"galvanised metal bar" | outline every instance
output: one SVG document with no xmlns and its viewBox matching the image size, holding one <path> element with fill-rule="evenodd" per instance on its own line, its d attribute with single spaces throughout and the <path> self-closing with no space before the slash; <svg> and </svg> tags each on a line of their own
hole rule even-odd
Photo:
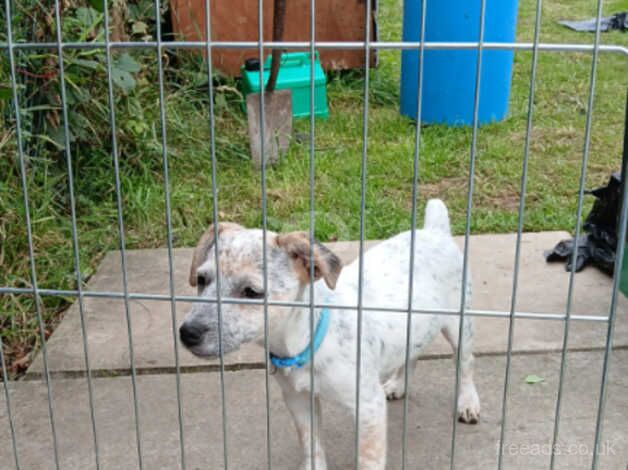
<svg viewBox="0 0 628 470">
<path fill-rule="evenodd" d="M 258 8 L 259 60 L 260 64 L 259 73 L 259 79 L 260 87 L 259 91 L 260 101 L 260 142 L 261 166 L 261 192 L 262 226 L 263 230 L 262 247 L 263 288 L 264 292 L 263 303 L 264 325 L 265 383 L 266 423 L 266 442 L 267 468 L 270 470 L 272 464 L 271 447 L 271 426 L 269 370 L 271 366 L 269 361 L 270 357 L 268 339 L 269 327 L 268 304 L 268 280 L 267 247 L 267 209 L 266 168 L 267 160 L 265 144 L 265 127 L 266 123 L 265 112 L 265 100 L 266 94 L 264 84 L 264 23 L 263 19 L 264 15 L 264 4 L 263 0 L 258 0 Z"/>
<path fill-rule="evenodd" d="M 515 318 L 542 320 L 565 321 L 566 314 L 528 312 L 519 311 L 515 313 Z M 510 318 L 510 311 L 467 309 L 464 313 L 469 316 L 501 318 Z M 143 300 L 170 301 L 171 297 L 166 294 L 129 293 L 128 297 L 132 300 Z M 426 314 L 449 315 L 458 316 L 461 311 L 449 309 L 419 309 L 414 308 L 410 311 L 414 315 Z M 103 291 L 83 291 L 84 297 L 124 299 L 124 294 L 119 292 Z M 598 322 L 606 323 L 609 319 L 608 315 L 601 315 L 590 314 L 586 315 L 571 315 L 571 321 Z M 393 313 L 407 313 L 407 308 L 397 308 L 363 305 L 362 310 L 377 312 L 382 314 Z M 174 300 L 199 303 L 217 303 L 217 299 L 185 295 L 176 295 Z M 70 290 L 39 289 L 40 296 L 77 296 L 77 292 Z M 309 308 L 309 302 L 277 301 L 269 300 L 268 306 L 294 307 Z M 358 310 L 356 305 L 322 303 L 315 303 L 315 308 L 329 308 L 345 310 Z M 226 304 L 242 304 L 263 305 L 262 301 L 256 300 L 229 298 L 225 298 L 220 301 Z M 4 287 L 0 289 L 1 294 L 15 294 L 32 295 L 32 290 L 27 288 L 16 288 Z"/>
<path fill-rule="evenodd" d="M 9 377 L 7 372 L 4 354 L 4 347 L 2 337 L 0 334 L 0 370 L 2 374 L 3 386 L 5 397 L 5 402 L 11 437 L 12 447 L 14 458 L 15 469 L 20 470 L 20 466 L 17 445 L 17 440 L 15 430 L 15 425 L 12 412 L 10 392 L 9 391 Z"/>
<path fill-rule="evenodd" d="M 315 0 L 310 0 L 310 38 L 311 42 L 310 53 L 310 122 L 309 145 L 309 229 L 310 251 L 310 260 L 314 260 L 315 201 L 315 189 L 314 185 L 315 179 L 315 57 L 316 51 L 315 47 L 316 27 L 315 15 L 316 9 L 316 4 Z M 316 470 L 316 461 L 315 434 L 317 430 L 315 427 L 315 385 L 314 380 L 315 354 L 312 354 L 310 369 L 310 462 L 311 469 Z M 310 350 L 314 352 L 314 325 L 315 311 L 314 304 L 315 300 L 314 295 L 314 278 L 315 267 L 313 262 L 310 262 L 310 270 L 309 299 L 310 305 L 309 310 L 310 346 Z"/>
<path fill-rule="evenodd" d="M 222 304 L 258 304 L 265 308 L 267 466 L 271 468 L 269 378 L 268 374 L 268 305 L 305 307 L 310 309 L 310 338 L 313 339 L 314 308 L 356 309 L 358 314 L 358 350 L 356 371 L 356 435 L 355 435 L 355 459 L 359 467 L 361 326 L 363 311 L 407 314 L 406 359 L 408 359 L 413 314 L 446 314 L 460 316 L 459 344 L 456 364 L 456 402 L 460 382 L 461 336 L 465 316 L 509 318 L 508 344 L 500 441 L 503 445 L 515 318 L 565 321 L 552 449 L 558 437 L 565 358 L 571 321 L 609 322 L 597 419 L 594 449 L 597 450 L 602 429 L 615 318 L 619 275 L 615 275 L 609 316 L 572 315 L 575 255 L 572 258 L 566 314 L 516 312 L 518 278 L 538 52 L 593 52 L 575 238 L 580 232 L 583 192 L 591 137 L 592 112 L 598 53 L 616 53 L 628 57 L 628 47 L 600 44 L 601 0 L 598 1 L 597 25 L 594 45 L 539 43 L 541 0 L 538 0 L 534 43 L 483 43 L 485 0 L 483 0 L 479 42 L 424 42 L 425 2 L 422 4 L 421 42 L 370 42 L 371 2 L 366 2 L 366 40 L 353 42 L 315 42 L 315 0 L 310 1 L 311 40 L 306 42 L 264 42 L 262 1 L 259 2 L 260 41 L 211 41 L 210 2 L 206 0 L 206 41 L 162 43 L 159 24 L 159 0 L 155 0 L 157 40 L 148 42 L 110 42 L 108 9 L 105 1 L 105 42 L 62 42 L 59 0 L 55 0 L 57 42 L 33 43 L 12 43 L 10 1 L 6 0 L 8 41 L 0 43 L 0 49 L 9 51 L 14 107 L 16 112 L 18 151 L 25 208 L 32 288 L 0 288 L 0 293 L 34 295 L 41 337 L 55 464 L 59 468 L 52 398 L 40 298 L 43 295 L 69 295 L 78 297 L 85 355 L 96 463 L 100 465 L 85 322 L 84 321 L 84 297 L 106 297 L 124 299 L 130 350 L 138 461 L 142 468 L 141 440 L 129 299 L 171 301 L 173 335 L 175 340 L 181 464 L 185 468 L 178 348 L 176 338 L 176 300 L 218 303 L 220 348 L 222 352 Z M 315 226 L 314 201 L 315 118 L 314 62 L 316 49 L 363 49 L 365 53 L 363 151 L 361 168 L 360 254 L 358 306 L 315 304 L 313 286 L 310 286 L 310 302 L 270 302 L 266 295 L 262 302 L 221 298 L 219 269 L 216 281 L 218 290 L 216 299 L 175 295 L 162 51 L 175 49 L 206 49 L 210 98 L 213 216 L 216 223 L 218 219 L 216 186 L 215 122 L 213 109 L 212 48 L 232 48 L 232 49 L 258 47 L 262 64 L 264 47 L 306 49 L 311 52 L 311 82 L 310 81 L 310 244 L 313 246 Z M 473 132 L 466 220 L 463 283 L 460 310 L 428 310 L 411 308 L 420 143 L 420 99 L 421 99 L 422 67 L 419 68 L 418 116 L 413 167 L 412 229 L 407 309 L 378 308 L 362 304 L 364 258 L 367 153 L 368 154 L 369 50 L 418 50 L 422 58 L 424 50 L 478 50 Z M 510 312 L 492 310 L 466 310 L 466 286 L 475 158 L 478 132 L 478 111 L 482 50 L 532 50 L 533 55 L 524 159 Z M 129 293 L 127 280 L 119 158 L 117 149 L 113 87 L 111 78 L 111 49 L 157 49 L 167 227 L 168 230 L 169 295 Z M 65 93 L 63 50 L 105 49 L 124 292 L 91 292 L 82 290 L 67 104 Z M 37 284 L 16 78 L 14 50 L 45 49 L 57 50 L 70 193 L 74 263 L 77 278 L 77 290 L 40 289 Z M 262 163 L 262 222 L 265 236 L 263 239 L 265 293 L 268 281 L 266 253 L 267 234 L 266 161 Z M 19 468 L 15 436 L 7 385 L 7 375 L 0 337 L 0 357 L 16 465 Z M 223 359 L 220 353 L 223 424 L 224 465 L 227 469 L 227 427 Z M 625 247 L 628 201 L 625 191 L 620 225 L 622 233 L 618 247 L 616 264 L 619 266 Z M 407 392 L 408 392 L 408 361 L 406 360 L 405 375 L 406 398 L 404 399 L 402 466 L 407 462 Z M 312 465 L 314 465 L 314 394 L 310 393 Z M 451 467 L 455 466 L 456 406 L 452 431 Z M 218 264 L 218 227 L 214 224 L 216 263 Z M 261 93 L 261 126 L 263 136 L 264 117 L 264 93 Z M 592 468 L 597 469 L 598 453 L 593 454 Z M 314 390 L 313 367 L 310 375 L 311 390 Z M 502 467 L 502 449 L 500 445 L 499 466 Z M 550 456 L 553 469 L 555 455 Z"/>
<path fill-rule="evenodd" d="M 23 200 L 28 248 L 30 275 L 32 287 L 29 291 L 33 296 L 41 344 L 43 360 L 43 375 L 45 380 L 47 393 L 48 414 L 52 440 L 54 461 L 56 469 L 59 470 L 58 446 L 52 396 L 52 391 L 45 334 L 45 326 L 42 315 L 34 254 L 32 229 L 28 188 L 21 121 L 21 112 L 19 102 L 16 72 L 16 68 L 12 38 L 12 32 L 10 0 L 5 0 L 5 5 L 7 32 L 9 63 L 13 106 L 15 114 L 16 134 L 20 173 L 20 177 Z"/>
<path fill-rule="evenodd" d="M 414 292 L 413 288 L 417 221 L 417 209 L 419 164 L 421 137 L 421 119 L 423 75 L 424 47 L 421 47 L 418 52 L 419 58 L 418 62 L 417 111 L 413 162 L 411 224 L 411 236 L 409 260 L 408 289 L 408 304 L 406 326 L 404 381 L 403 412 L 402 423 L 402 470 L 407 467 L 408 422 L 409 368 L 412 329 L 412 308 Z M 420 36 L 421 44 L 424 44 L 426 26 L 427 0 L 421 0 L 421 13 Z"/>
<path fill-rule="evenodd" d="M 340 49 L 353 50 L 357 49 L 392 50 L 417 50 L 422 47 L 420 42 L 385 42 L 371 41 L 367 43 L 360 41 L 322 41 L 314 43 L 317 49 L 333 50 Z M 264 41 L 212 41 L 212 48 L 223 49 L 248 49 L 261 47 L 270 49 L 279 48 L 308 50 L 311 42 L 285 41 L 280 42 Z M 140 49 L 157 48 L 157 42 L 153 41 L 139 42 L 111 42 L 108 47 L 103 41 L 91 42 L 69 42 L 61 44 L 63 49 L 121 49 L 136 48 Z M 551 52 L 592 52 L 595 46 L 588 44 L 539 43 L 538 51 Z M 476 42 L 438 42 L 428 41 L 423 44 L 424 50 L 476 50 L 480 45 Z M 535 47 L 534 43 L 519 42 L 509 43 L 501 43 L 485 42 L 482 48 L 486 50 L 495 50 L 532 51 Z M 207 46 L 205 42 L 197 41 L 170 41 L 163 44 L 163 48 L 168 50 L 181 49 L 202 49 Z M 13 43 L 13 49 L 56 49 L 56 43 L 44 42 Z M 628 56 L 628 47 L 617 45 L 600 45 L 599 52 L 616 53 Z M 0 49 L 8 49 L 8 42 L 0 42 Z"/>
<path fill-rule="evenodd" d="M 366 187 L 367 160 L 368 148 L 368 123 L 369 101 L 370 55 L 370 27 L 372 2 L 368 0 L 365 2 L 365 42 L 364 52 L 365 56 L 364 69 L 364 84 L 363 133 L 361 168 L 361 190 L 360 213 L 360 229 L 358 271 L 359 271 L 357 309 L 356 387 L 355 426 L 355 469 L 359 470 L 360 455 L 359 451 L 360 435 L 360 397 L 362 333 L 363 303 L 364 261 L 365 227 Z"/>
<path fill-rule="evenodd" d="M 481 0 L 479 31 L 479 39 L 477 51 L 477 58 L 474 95 L 473 124 L 468 184 L 465 231 L 464 240 L 463 263 L 460 307 L 459 326 L 456 353 L 456 367 L 453 410 L 452 419 L 453 424 L 452 429 L 450 459 L 450 469 L 455 470 L 455 447 L 458 421 L 457 416 L 457 408 L 461 374 L 460 366 L 465 313 L 467 297 L 467 288 L 469 265 L 469 244 L 471 225 L 472 202 L 474 186 L 475 165 L 477 154 L 477 141 L 479 118 L 480 86 L 481 78 L 483 46 L 485 23 L 486 0 Z"/>
<path fill-rule="evenodd" d="M 223 353 L 223 326 L 222 295 L 221 291 L 222 281 L 219 258 L 218 200 L 217 179 L 216 139 L 215 124 L 215 113 L 213 97 L 213 65 L 212 52 L 211 5 L 210 0 L 205 0 L 205 49 L 207 70 L 208 88 L 210 141 L 212 193 L 212 209 L 215 263 L 216 298 L 218 321 L 219 367 L 223 445 L 223 465 L 226 470 L 228 466 L 228 453 L 227 410 L 225 386 L 225 367 Z"/>
<path fill-rule="evenodd" d="M 132 390 L 138 463 L 140 470 L 143 468 L 141 435 L 137 385 L 132 332 L 132 321 L 131 317 L 128 290 L 128 277 L 126 261 L 125 234 L 123 216 L 123 209 L 117 140 L 117 133 L 115 105 L 112 77 L 112 64 L 111 51 L 108 46 L 105 51 L 109 112 L 111 131 L 112 156 L 114 169 L 117 217 L 120 247 L 120 259 L 123 283 L 123 297 L 127 329 L 132 385 Z M 109 43 L 109 25 L 108 0 L 103 0 L 105 37 L 105 44 Z"/>
<path fill-rule="evenodd" d="M 565 324 L 563 334 L 563 341 L 557 398 L 556 403 L 550 462 L 550 470 L 554 469 L 556 457 L 555 447 L 558 440 L 560 425 L 563 385 L 566 368 L 566 357 L 569 338 L 571 312 L 573 303 L 573 296 L 575 281 L 576 263 L 578 251 L 577 247 L 581 231 L 581 223 L 583 208 L 585 187 L 590 145 L 592 120 L 598 58 L 598 50 L 600 42 L 600 31 L 603 1 L 597 0 L 596 28 L 590 76 L 589 91 L 585 129 L 585 134 L 581 164 L 577 209 L 575 223 L 574 249 L 571 258 L 571 268 L 568 287 Z"/>
<path fill-rule="evenodd" d="M 609 312 L 610 319 L 608 324 L 599 401 L 596 422 L 596 429 L 593 449 L 592 470 L 596 470 L 598 466 L 598 461 L 600 453 L 600 441 L 602 433 L 604 412 L 606 402 L 609 371 L 614 333 L 615 323 L 617 315 L 617 299 L 624 258 L 628 220 L 628 184 L 625 183 L 628 176 L 628 97 L 627 95 L 624 127 L 624 146 L 622 168 L 622 186 L 623 192 L 622 196 L 621 213 L 619 223 L 618 245 L 616 253 L 614 270 L 613 287 Z"/>
<path fill-rule="evenodd" d="M 532 50 L 532 58 L 530 84 L 528 100 L 528 112 L 524 150 L 524 155 L 521 178 L 517 234 L 513 278 L 510 315 L 508 328 L 507 355 L 504 385 L 502 400 L 501 424 L 498 457 L 498 469 L 503 468 L 503 451 L 505 436 L 507 412 L 507 403 L 511 372 L 512 351 L 514 334 L 516 304 L 519 278 L 522 234 L 524 222 L 525 201 L 527 184 L 528 166 L 530 150 L 536 78 L 537 74 L 538 52 L 538 46 Z M 538 45 L 540 36 L 542 7 L 542 0 L 537 0 L 536 7 L 534 38 L 534 44 Z"/>
<path fill-rule="evenodd" d="M 171 299 L 171 324 L 173 339 L 175 367 L 175 383 L 177 402 L 180 455 L 180 462 L 182 470 L 186 469 L 183 408 L 182 404 L 179 349 L 177 329 L 175 290 L 173 254 L 173 243 L 170 190 L 169 168 L 167 138 L 167 123 L 165 107 L 164 80 L 164 75 L 162 58 L 163 52 L 161 38 L 161 23 L 160 0 L 155 0 L 154 4 L 155 22 L 155 33 L 158 45 L 157 50 L 158 85 L 159 95 L 159 101 L 160 123 L 164 185 L 165 220 L 167 232 L 168 276 L 168 286 Z"/>
<path fill-rule="evenodd" d="M 79 315 L 83 350 L 85 362 L 90 416 L 96 469 L 99 470 L 100 466 L 99 450 L 93 393 L 93 385 L 89 358 L 88 341 L 85 318 L 84 300 L 82 293 L 82 278 L 80 262 L 76 210 L 73 175 L 72 156 L 70 144 L 70 136 L 65 79 L 65 71 L 63 53 L 61 45 L 63 41 L 61 25 L 61 18 L 59 0 L 55 0 L 54 7 L 55 13 L 56 37 L 58 46 L 57 51 L 59 70 L 59 82 L 64 134 L 64 143 L 68 177 L 68 186 L 72 231 L 72 244 L 74 260 L 75 274 L 77 285 Z"/>
</svg>

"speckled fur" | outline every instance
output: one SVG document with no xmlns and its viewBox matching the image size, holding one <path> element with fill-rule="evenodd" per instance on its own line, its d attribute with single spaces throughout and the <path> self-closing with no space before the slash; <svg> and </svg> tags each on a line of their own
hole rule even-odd
<svg viewBox="0 0 628 470">
<path fill-rule="evenodd" d="M 360 466 L 364 469 L 384 469 L 386 462 L 386 400 L 403 397 L 407 314 L 364 310 L 362 318 L 360 400 Z M 447 210 L 440 200 L 428 202 L 424 229 L 416 232 L 412 308 L 458 309 L 460 304 L 463 259 L 451 236 Z M 357 355 L 357 314 L 355 310 L 331 309 L 329 331 L 315 357 L 314 365 L 317 425 L 320 420 L 319 398 L 334 401 L 355 412 L 356 359 Z M 364 256 L 363 306 L 407 309 L 410 232 L 404 232 L 370 249 Z M 262 257 L 262 231 L 245 229 L 233 224 L 221 225 L 218 244 L 222 298 L 242 297 L 243 286 L 250 285 L 261 291 L 263 286 Z M 303 267 L 309 267 L 309 244 L 305 235 L 297 233 L 283 235 L 267 232 L 268 296 L 271 300 L 309 300 L 309 279 L 304 279 Z M 317 277 L 314 288 L 316 302 L 356 306 L 358 291 L 358 260 L 341 270 L 339 259 L 328 250 L 315 245 L 314 261 Z M 279 356 L 292 356 L 302 351 L 308 344 L 310 328 L 309 309 L 269 306 L 269 350 Z M 304 450 L 303 470 L 311 467 L 309 406 L 310 368 L 309 364 L 300 369 L 281 369 L 275 374 L 292 415 Z M 223 353 L 237 349 L 243 342 L 263 341 L 264 321 L 262 306 L 222 304 Z M 418 314 L 413 316 L 409 367 L 411 373 L 422 350 L 442 331 L 456 352 L 459 318 L 449 315 Z M 461 359 L 461 385 L 458 400 L 458 414 L 461 421 L 475 423 L 479 420 L 480 405 L 472 374 L 472 318 L 466 316 L 463 328 Z M 219 353 L 217 337 L 218 314 L 215 303 L 196 303 L 187 315 L 182 328 L 191 326 L 204 329 L 203 341 L 189 350 L 200 356 L 214 356 Z M 205 235 L 199 244 L 192 269 L 211 281 L 199 290 L 199 295 L 216 297 L 215 255 L 212 235 L 209 246 Z M 314 455 L 317 470 L 326 470 L 325 456 L 316 431 Z M 472 292 L 467 285 L 467 301 Z"/>
</svg>

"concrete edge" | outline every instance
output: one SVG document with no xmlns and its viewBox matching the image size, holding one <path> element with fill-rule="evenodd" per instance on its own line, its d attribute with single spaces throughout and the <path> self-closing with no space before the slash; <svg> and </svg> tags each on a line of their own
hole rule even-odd
<svg viewBox="0 0 628 470">
<path fill-rule="evenodd" d="M 90 369 L 90 378 L 96 378 L 127 377 L 132 375 L 132 368 L 120 368 L 118 369 Z M 179 366 L 179 374 L 211 373 L 220 372 L 221 368 L 218 364 L 205 364 L 207 365 Z M 262 362 L 244 362 L 227 364 L 223 367 L 225 372 L 234 372 L 250 370 L 265 370 L 266 364 Z M 147 375 L 165 375 L 178 373 L 176 367 L 141 367 L 136 369 L 136 376 Z M 50 377 L 54 379 L 81 379 L 87 377 L 87 372 L 82 370 L 49 371 Z M 511 356 L 531 356 L 562 353 L 562 348 L 548 348 L 526 351 L 511 351 Z M 575 348 L 571 347 L 566 351 L 570 353 L 597 352 L 605 352 L 605 347 L 589 347 Z M 428 361 L 452 358 L 452 354 L 426 354 L 419 357 L 418 361 Z M 29 371 L 19 380 L 24 381 L 36 381 L 41 379 L 42 372 L 33 372 Z M 502 357 L 507 356 L 508 352 L 481 352 L 473 355 L 477 357 Z M 619 351 L 628 350 L 628 344 L 611 347 L 613 351 Z"/>
</svg>

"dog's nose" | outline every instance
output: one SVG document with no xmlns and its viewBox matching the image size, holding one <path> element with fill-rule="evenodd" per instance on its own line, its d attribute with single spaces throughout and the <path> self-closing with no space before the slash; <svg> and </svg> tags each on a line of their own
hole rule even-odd
<svg viewBox="0 0 628 470">
<path fill-rule="evenodd" d="M 197 325 L 183 323 L 179 330 L 181 340 L 186 346 L 191 347 L 195 346 L 201 343 L 204 335 L 208 329 Z"/>
</svg>

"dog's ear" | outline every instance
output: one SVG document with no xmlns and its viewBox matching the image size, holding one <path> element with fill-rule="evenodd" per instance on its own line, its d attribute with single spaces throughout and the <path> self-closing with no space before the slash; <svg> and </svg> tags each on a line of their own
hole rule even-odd
<svg viewBox="0 0 628 470">
<path fill-rule="evenodd" d="M 314 266 L 314 280 L 319 280 L 322 276 L 329 288 L 334 289 L 338 278 L 342 268 L 342 262 L 333 252 L 320 243 L 315 241 L 313 250 L 310 249 L 310 244 L 309 235 L 304 232 L 292 232 L 285 234 L 281 234 L 276 237 L 275 241 L 278 246 L 286 251 L 293 261 L 295 270 L 302 282 L 307 283 L 311 282 L 310 275 L 310 261 L 313 260 Z"/>
<path fill-rule="evenodd" d="M 191 286 L 197 286 L 197 270 L 200 265 L 204 263 L 214 243 L 214 239 L 215 231 L 214 224 L 210 224 L 199 240 L 193 254 L 193 258 L 190 271 L 189 282 Z M 219 223 L 217 226 L 217 231 L 218 237 L 223 232 L 227 230 L 240 230 L 244 227 L 234 223 Z"/>
</svg>

